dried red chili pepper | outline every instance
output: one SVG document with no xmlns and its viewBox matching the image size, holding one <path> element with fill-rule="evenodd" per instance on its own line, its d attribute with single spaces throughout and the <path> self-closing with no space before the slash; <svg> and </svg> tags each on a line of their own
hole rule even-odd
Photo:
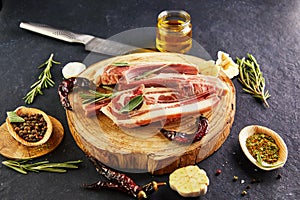
<svg viewBox="0 0 300 200">
<path fill-rule="evenodd" d="M 201 140 L 201 138 L 205 136 L 208 132 L 208 119 L 206 117 L 202 116 L 200 116 L 197 121 L 198 125 L 197 130 L 195 134 L 195 136 L 193 140 L 193 142 L 195 142 Z"/>
<path fill-rule="evenodd" d="M 102 181 L 98 181 L 98 182 L 91 184 L 84 184 L 83 187 L 87 189 L 99 190 L 104 189 L 112 189 L 120 191 L 128 194 L 136 198 L 141 199 L 145 199 L 151 194 L 156 191 L 157 191 L 160 186 L 166 185 L 166 183 L 158 183 L 154 181 L 151 182 L 141 187 L 141 189 L 139 193 L 138 194 L 134 193 L 134 194 L 126 189 L 122 187 L 120 187 L 120 185 L 116 183 Z"/>
<path fill-rule="evenodd" d="M 79 77 L 73 77 L 64 80 L 59 84 L 58 88 L 58 92 L 60 99 L 62 105 L 65 109 L 72 110 L 72 107 L 69 101 L 68 96 L 69 93 L 72 92 L 74 87 L 86 87 L 91 88 L 95 87 L 93 83 L 89 80 L 85 78 Z"/>
<path fill-rule="evenodd" d="M 142 191 L 144 191 L 148 196 L 159 189 L 160 186 L 166 185 L 166 183 L 165 182 L 161 182 L 157 183 L 156 181 L 151 181 L 151 182 L 143 186 L 142 187 Z"/>
<path fill-rule="evenodd" d="M 90 159 L 96 168 L 96 171 L 108 179 L 108 180 L 118 184 L 121 188 L 131 193 L 133 195 L 131 196 L 137 197 L 137 196 L 140 190 L 141 192 L 141 187 L 136 184 L 132 179 L 124 174 L 117 172 L 114 171 L 110 169 L 104 165 L 96 159 L 94 157 L 90 157 Z"/>
<path fill-rule="evenodd" d="M 163 128 L 160 131 L 165 137 L 172 141 L 180 143 L 191 143 L 194 136 L 194 134 L 188 134 L 180 132 L 169 130 L 167 130 Z"/>
<path fill-rule="evenodd" d="M 98 182 L 91 184 L 84 184 L 83 187 L 87 189 L 99 190 L 102 189 L 113 189 L 126 193 L 130 195 L 132 195 L 132 193 L 127 191 L 127 190 L 122 187 L 120 187 L 120 185 L 116 183 L 109 182 L 103 181 L 98 181 Z M 135 197 L 134 195 L 133 197 Z"/>
<path fill-rule="evenodd" d="M 195 142 L 201 140 L 201 138 L 207 134 L 208 130 L 208 120 L 206 117 L 200 116 L 197 121 L 197 129 L 194 134 L 190 134 L 179 132 L 172 130 L 167 130 L 163 128 L 160 131 L 165 137 L 172 141 L 184 144 Z"/>
<path fill-rule="evenodd" d="M 108 188 L 118 190 L 126 193 L 138 199 L 147 199 L 147 194 L 151 194 L 155 191 L 161 186 L 167 184 L 165 183 L 158 183 L 154 181 L 151 182 L 143 186 L 142 187 L 138 185 L 129 177 L 124 174 L 114 171 L 103 164 L 93 157 L 89 157 L 92 162 L 94 165 L 98 173 L 99 173 L 108 179 L 111 182 L 107 182 L 99 181 L 96 183 L 89 185 L 84 185 L 83 187 L 90 189 L 103 189 Z"/>
</svg>

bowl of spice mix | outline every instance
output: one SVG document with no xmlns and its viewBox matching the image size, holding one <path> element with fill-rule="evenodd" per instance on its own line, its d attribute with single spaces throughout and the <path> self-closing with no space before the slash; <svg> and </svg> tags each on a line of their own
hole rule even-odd
<svg viewBox="0 0 300 200">
<path fill-rule="evenodd" d="M 284 141 L 279 134 L 272 130 L 268 128 L 261 126 L 255 125 L 251 125 L 244 128 L 240 131 L 239 138 L 239 142 L 242 149 L 245 154 L 252 163 L 261 169 L 266 170 L 273 170 L 278 168 L 283 167 L 286 162 L 288 154 L 288 150 L 286 145 Z"/>
<path fill-rule="evenodd" d="M 12 137 L 22 144 L 26 146 L 38 146 L 43 144 L 47 142 L 50 137 L 52 133 L 53 127 L 50 119 L 48 115 L 42 111 L 38 109 L 34 108 L 29 108 L 22 106 L 15 110 L 7 113 L 8 117 L 6 118 L 6 122 L 7 128 Z"/>
</svg>

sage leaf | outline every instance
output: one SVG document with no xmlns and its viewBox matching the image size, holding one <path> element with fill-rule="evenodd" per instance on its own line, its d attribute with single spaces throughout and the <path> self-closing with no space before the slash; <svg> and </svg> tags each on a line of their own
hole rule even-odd
<svg viewBox="0 0 300 200">
<path fill-rule="evenodd" d="M 129 112 L 133 110 L 139 106 L 143 101 L 143 96 L 141 95 L 137 95 L 139 96 L 136 96 L 129 101 L 129 102 L 119 111 L 123 113 L 125 112 Z"/>
<path fill-rule="evenodd" d="M 10 122 L 25 122 L 25 121 L 22 117 L 18 116 L 16 112 L 14 111 L 8 111 L 7 114 L 7 116 Z"/>
</svg>

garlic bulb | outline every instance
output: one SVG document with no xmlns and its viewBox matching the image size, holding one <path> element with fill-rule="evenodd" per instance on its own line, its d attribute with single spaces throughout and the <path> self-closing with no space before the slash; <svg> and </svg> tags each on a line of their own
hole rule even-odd
<svg viewBox="0 0 300 200">
<path fill-rule="evenodd" d="M 231 79 L 239 74 L 239 71 L 238 66 L 227 53 L 220 51 L 218 51 L 218 58 L 216 62 L 216 65 L 221 67 L 221 70 Z"/>
<path fill-rule="evenodd" d="M 77 62 L 69 62 L 71 63 L 67 63 L 63 68 L 62 71 L 63 77 L 67 79 L 73 77 L 77 77 L 80 73 L 86 69 L 86 67 L 83 63 Z"/>
<path fill-rule="evenodd" d="M 211 60 L 206 61 L 206 60 L 201 61 L 203 62 L 198 62 L 197 65 L 198 65 L 198 69 L 201 74 L 213 76 L 217 77 L 219 74 L 220 68 L 221 67 L 217 65 L 216 66 L 215 61 Z"/>
<path fill-rule="evenodd" d="M 186 166 L 188 167 L 183 167 L 176 170 L 172 173 L 170 174 L 169 179 L 169 183 L 171 188 L 179 193 L 181 196 L 186 197 L 196 197 L 201 195 L 205 195 L 207 191 L 207 187 L 209 184 L 209 179 L 207 176 L 205 171 L 197 166 Z"/>
</svg>

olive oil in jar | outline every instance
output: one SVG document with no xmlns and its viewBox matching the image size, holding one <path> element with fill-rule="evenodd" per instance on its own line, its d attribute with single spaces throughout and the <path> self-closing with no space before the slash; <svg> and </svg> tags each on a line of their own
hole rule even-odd
<svg viewBox="0 0 300 200">
<path fill-rule="evenodd" d="M 156 47 L 159 51 L 166 52 L 170 52 L 185 53 L 191 49 L 192 45 L 192 27 L 190 15 L 184 11 L 179 11 L 173 10 L 175 11 L 164 11 L 159 14 L 158 19 L 156 35 Z"/>
</svg>

